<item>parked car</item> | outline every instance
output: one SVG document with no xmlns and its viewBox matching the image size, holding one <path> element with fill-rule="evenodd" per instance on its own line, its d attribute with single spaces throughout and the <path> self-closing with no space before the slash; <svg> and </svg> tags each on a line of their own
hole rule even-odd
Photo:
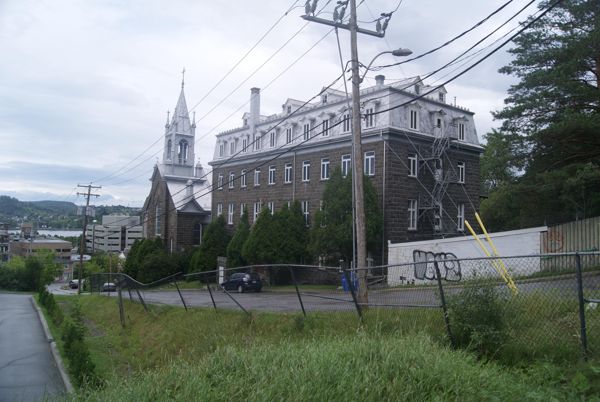
<svg viewBox="0 0 600 402">
<path fill-rule="evenodd" d="M 237 290 L 238 293 L 242 293 L 249 290 L 253 290 L 257 292 L 260 292 L 262 288 L 262 281 L 259 275 L 255 273 L 235 273 L 230 276 L 228 280 L 222 283 L 221 286 L 224 290 Z"/>
<path fill-rule="evenodd" d="M 69 281 L 69 287 L 72 289 L 77 289 L 79 286 L 79 280 L 77 279 L 73 279 Z M 82 279 L 81 282 L 82 285 L 85 285 L 85 279 Z"/>
<path fill-rule="evenodd" d="M 106 282 L 108 283 L 104 283 L 102 287 L 102 292 L 109 292 L 116 291 L 116 286 L 115 284 L 111 282 Z"/>
</svg>

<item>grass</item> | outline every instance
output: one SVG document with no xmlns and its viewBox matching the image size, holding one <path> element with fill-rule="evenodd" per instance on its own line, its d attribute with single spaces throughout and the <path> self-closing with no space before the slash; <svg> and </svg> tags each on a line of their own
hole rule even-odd
<svg viewBox="0 0 600 402">
<path fill-rule="evenodd" d="M 86 340 L 98 373 L 107 384 L 101 391 L 83 390 L 74 398 L 84 400 L 197 400 L 200 394 L 203 400 L 269 400 L 273 399 L 312 400 L 425 400 L 566 400 L 600 395 L 600 365 L 580 363 L 577 306 L 546 294 L 533 294 L 512 299 L 507 307 L 508 335 L 504 346 L 493 362 L 476 361 L 475 356 L 449 349 L 442 315 L 440 309 L 370 309 L 365 312 L 363 325 L 359 323 L 355 311 L 311 313 L 305 318 L 300 314 L 256 313 L 248 316 L 238 311 L 191 309 L 169 306 L 150 306 L 150 312 L 145 312 L 141 305 L 124 300 L 127 328 L 121 328 L 115 297 L 88 296 L 79 298 L 88 329 Z M 600 308 L 588 313 L 589 345 L 600 346 Z M 57 300 L 66 310 L 75 297 L 60 295 Z"/>
</svg>

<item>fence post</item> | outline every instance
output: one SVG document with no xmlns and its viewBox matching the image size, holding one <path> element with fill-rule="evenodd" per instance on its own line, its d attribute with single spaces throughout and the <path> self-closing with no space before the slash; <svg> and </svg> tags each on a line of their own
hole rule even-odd
<svg viewBox="0 0 600 402">
<path fill-rule="evenodd" d="M 444 319 L 445 324 L 450 342 L 450 343 L 453 348 L 455 346 L 451 329 L 449 319 L 448 311 L 442 284 L 440 271 L 439 269 L 438 262 L 434 257 L 434 264 L 437 282 L 441 300 Z"/>
<path fill-rule="evenodd" d="M 118 297 L 119 311 L 121 324 L 124 329 L 125 327 L 125 322 L 124 309 L 122 295 L 122 289 L 120 285 L 117 287 Z"/>
<path fill-rule="evenodd" d="M 351 292 L 352 298 L 356 308 L 361 323 L 363 319 L 362 312 L 360 305 L 358 303 L 355 291 L 354 286 L 351 280 L 350 275 L 348 275 L 348 271 L 344 266 L 342 269 L 345 278 Z"/>
<path fill-rule="evenodd" d="M 299 290 L 295 274 L 295 266 L 291 266 L 290 269 L 291 275 L 300 304 L 303 314 L 306 318 L 306 314 L 302 299 Z"/>
<path fill-rule="evenodd" d="M 188 311 L 188 309 L 184 299 L 178 286 L 177 281 L 174 281 L 175 286 L 177 290 L 183 305 L 186 311 Z"/>
<path fill-rule="evenodd" d="M 143 306 L 146 312 L 148 311 L 147 305 L 145 303 L 140 293 L 138 288 L 136 286 L 135 290 L 137 294 L 139 299 Z"/>
<path fill-rule="evenodd" d="M 212 303 L 216 313 L 217 310 L 217 307 L 213 296 L 212 291 L 209 284 L 209 280 L 207 279 L 206 278 L 206 286 L 208 291 L 211 298 Z M 205 277 L 207 278 L 207 275 Z M 219 273 L 220 275 L 220 270 Z M 202 275 L 201 276 L 202 278 Z"/>
<path fill-rule="evenodd" d="M 576 269 L 577 289 L 578 293 L 579 313 L 580 322 L 581 330 L 580 341 L 581 339 L 582 352 L 584 360 L 587 361 L 588 354 L 587 339 L 586 321 L 585 312 L 585 302 L 583 290 L 582 270 L 581 263 L 581 257 L 579 253 L 575 253 L 576 265 Z"/>
</svg>

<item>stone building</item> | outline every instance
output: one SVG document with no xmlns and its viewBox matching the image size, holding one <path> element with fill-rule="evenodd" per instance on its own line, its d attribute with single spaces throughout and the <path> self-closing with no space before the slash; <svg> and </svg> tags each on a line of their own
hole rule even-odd
<svg viewBox="0 0 600 402">
<path fill-rule="evenodd" d="M 364 154 L 364 173 L 375 186 L 384 220 L 383 241 L 400 242 L 463 234 L 465 218 L 472 219 L 479 206 L 479 159 L 483 149 L 479 144 L 472 111 L 448 102 L 445 89 L 426 86 L 419 77 L 386 85 L 385 76 L 376 76 L 376 85 L 361 90 L 362 150 Z M 213 169 L 212 211 L 217 216 L 223 213 L 232 230 L 245 207 L 252 223 L 262 208 L 279 209 L 283 204 L 295 200 L 300 200 L 307 223 L 319 208 L 323 190 L 333 169 L 339 167 L 344 175 L 351 170 L 351 114 L 345 92 L 325 88 L 318 102 L 305 104 L 290 98 L 282 105 L 282 113 L 266 116 L 260 115 L 260 90 L 254 87 L 251 91 L 250 112 L 243 115 L 243 126 L 218 134 L 214 157 L 210 164 Z"/>
<path fill-rule="evenodd" d="M 179 98 L 171 119 L 167 116 L 167 122 L 165 126 L 164 147 L 162 162 L 155 165 L 151 180 L 151 189 L 142 209 L 143 233 L 145 238 L 162 237 L 166 248 L 169 252 L 180 251 L 186 248 L 200 244 L 204 227 L 210 223 L 210 196 L 207 190 L 209 186 L 202 167 L 199 161 L 195 164 L 194 148 L 195 142 L 195 121 L 191 121 L 184 94 L 184 86 L 183 81 Z"/>
</svg>

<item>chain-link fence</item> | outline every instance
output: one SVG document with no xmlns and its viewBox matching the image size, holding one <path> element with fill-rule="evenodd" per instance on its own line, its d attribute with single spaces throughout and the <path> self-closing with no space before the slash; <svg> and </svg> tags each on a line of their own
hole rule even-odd
<svg viewBox="0 0 600 402">
<path fill-rule="evenodd" d="M 90 279 L 92 291 L 140 302 L 147 308 L 149 304 L 166 304 L 217 309 L 237 309 L 247 314 L 253 311 L 296 312 L 306 315 L 321 313 L 344 312 L 361 320 L 378 319 L 384 321 L 387 315 L 400 330 L 411 329 L 422 330 L 456 343 L 462 323 L 460 311 L 477 308 L 472 304 L 487 303 L 484 299 L 470 299 L 465 296 L 486 288 L 502 310 L 503 320 L 501 325 L 504 357 L 510 361 L 512 353 L 527 353 L 533 358 L 548 356 L 570 357 L 583 351 L 585 356 L 600 353 L 600 308 L 596 308 L 600 298 L 600 252 L 461 259 L 451 254 L 415 251 L 411 263 L 373 267 L 366 269 L 349 269 L 343 266 L 271 265 L 251 266 L 188 274 L 177 274 L 149 284 L 143 284 L 123 274 L 95 274 Z M 119 302 L 122 320 L 124 325 L 123 304 Z"/>
</svg>

